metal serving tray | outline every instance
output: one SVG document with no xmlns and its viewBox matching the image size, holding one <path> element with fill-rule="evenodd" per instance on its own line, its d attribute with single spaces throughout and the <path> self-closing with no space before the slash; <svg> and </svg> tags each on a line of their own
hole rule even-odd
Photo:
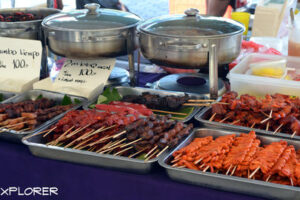
<svg viewBox="0 0 300 200">
<path fill-rule="evenodd" d="M 4 91 L 0 91 L 0 94 L 2 94 L 4 99 L 4 100 L 0 102 L 1 103 L 6 103 L 4 102 L 11 100 L 9 99 L 17 95 L 17 93 L 10 92 Z"/>
<path fill-rule="evenodd" d="M 243 132 L 247 132 L 254 131 L 258 134 L 261 135 L 273 136 L 290 139 L 300 140 L 300 136 L 295 135 L 292 139 L 290 134 L 289 134 L 277 132 L 276 134 L 272 134 L 275 132 L 271 131 L 268 131 L 260 129 L 246 127 L 242 126 L 232 125 L 224 123 L 217 122 L 208 120 L 211 116 L 212 112 L 212 108 L 211 107 L 207 107 L 202 110 L 196 116 L 195 114 L 195 119 L 201 123 L 204 127 L 211 128 L 216 128 L 225 130 L 229 130 Z"/>
<path fill-rule="evenodd" d="M 152 94 L 155 94 L 161 96 L 173 95 L 176 96 L 183 96 L 186 94 L 182 92 L 177 92 L 161 90 L 157 90 L 153 89 L 138 87 L 132 87 L 120 86 L 118 87 L 114 87 L 117 89 L 121 96 L 130 95 L 140 95 L 144 92 L 148 92 Z M 184 122 L 184 123 L 189 121 L 204 107 L 195 107 L 192 113 L 183 120 L 181 121 Z M 187 94 L 192 98 L 195 99 L 206 99 L 208 98 L 204 95 Z M 89 106 L 97 101 L 94 99 L 82 107 L 85 109 L 89 109 Z"/>
<path fill-rule="evenodd" d="M 198 129 L 193 131 L 193 133 L 171 152 L 164 156 L 159 159 L 159 164 L 166 169 L 167 173 L 171 179 L 178 181 L 217 189 L 226 191 L 243 193 L 256 196 L 274 199 L 300 199 L 300 187 L 289 186 L 256 180 L 226 175 L 207 172 L 198 171 L 185 168 L 180 168 L 172 167 L 167 163 L 170 163 L 173 153 L 178 150 L 186 146 L 195 138 L 200 137 L 211 136 L 216 137 L 235 133 L 233 134 L 239 135 L 239 133 L 235 132 L 224 131 L 215 129 Z M 261 144 L 268 144 L 272 142 L 280 141 L 281 139 L 277 137 L 267 136 L 261 136 L 257 135 L 257 138 L 261 140 Z M 300 142 L 288 139 L 284 139 L 291 145 L 294 145 L 296 149 L 300 149 Z"/>
<path fill-rule="evenodd" d="M 119 156 L 115 156 L 108 154 L 101 154 L 93 152 L 83 150 L 79 150 L 54 146 L 46 145 L 46 142 L 42 135 L 34 134 L 36 135 L 29 135 L 28 137 L 24 137 L 22 140 L 23 143 L 28 146 L 33 155 L 37 156 L 51 159 L 71 162 L 96 166 L 116 169 L 124 171 L 129 171 L 142 174 L 149 173 L 157 164 L 158 158 L 152 159 L 148 161 L 139 160 L 139 159 L 130 158 Z M 47 129 L 51 126 L 49 125 L 43 129 Z M 58 120 L 54 121 L 57 122 Z M 161 157 L 162 155 L 158 156 Z"/>
<path fill-rule="evenodd" d="M 31 90 L 16 96 L 4 102 L 7 103 L 14 103 L 23 101 L 28 100 L 34 100 L 40 95 L 41 95 L 45 98 L 51 99 L 56 101 L 55 102 L 58 104 L 60 104 L 65 94 L 41 90 Z M 0 133 L 0 139 L 3 139 L 15 142 L 21 142 L 21 140 L 25 135 L 32 134 L 39 131 L 40 130 L 54 121 L 62 117 L 65 113 L 61 113 L 61 114 L 36 127 L 36 129 L 29 131 L 15 131 L 13 130 L 7 131 Z M 72 100 L 77 99 L 81 101 L 81 103 L 76 105 L 71 109 L 70 110 L 76 109 L 80 107 L 87 101 L 85 98 L 76 96 L 68 95 Z"/>
</svg>

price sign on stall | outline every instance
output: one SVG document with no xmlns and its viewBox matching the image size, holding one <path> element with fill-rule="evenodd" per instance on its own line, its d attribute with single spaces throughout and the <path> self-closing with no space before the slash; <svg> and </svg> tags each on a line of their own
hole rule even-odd
<svg viewBox="0 0 300 200">
<path fill-rule="evenodd" d="M 58 91 L 70 94 L 88 97 L 96 90 L 102 90 L 107 81 L 112 70 L 115 64 L 116 59 L 112 58 L 101 58 L 103 59 L 91 60 L 83 60 L 67 59 L 64 64 L 53 84 L 53 87 L 57 89 Z"/>
<path fill-rule="evenodd" d="M 42 46 L 40 41 L 34 40 L 13 39 L 13 38 L 0 37 L 0 80 L 7 79 L 12 79 L 31 80 L 37 78 L 39 78 L 40 74 L 41 61 L 42 55 Z"/>
<path fill-rule="evenodd" d="M 40 41 L 34 40 L 16 39 L 12 38 L 0 37 L 0 90 L 15 92 L 21 92 L 32 88 L 32 84 L 39 79 L 42 55 L 42 45 Z"/>
</svg>

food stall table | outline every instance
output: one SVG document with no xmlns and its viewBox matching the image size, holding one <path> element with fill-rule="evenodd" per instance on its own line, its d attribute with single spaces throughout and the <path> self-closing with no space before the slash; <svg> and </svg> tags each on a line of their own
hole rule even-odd
<svg viewBox="0 0 300 200">
<path fill-rule="evenodd" d="M 1 187 L 4 188 L 11 186 L 19 187 L 24 190 L 27 187 L 58 187 L 58 196 L 47 197 L 37 196 L 33 199 L 85 199 L 88 195 L 90 199 L 132 199 L 141 199 L 146 200 L 161 199 L 163 200 L 170 199 L 174 200 L 179 199 L 215 199 L 230 200 L 235 199 L 252 200 L 261 199 L 241 194 L 227 192 L 201 187 L 185 184 L 175 182 L 169 179 L 162 168 L 158 168 L 150 174 L 143 175 L 93 167 L 40 158 L 32 156 L 26 146 L 19 144 L 9 143 L 4 141 L 0 141 L 0 157 L 2 158 L 0 168 L 3 173 L 1 177 L 2 183 Z M 6 199 L 32 199 L 32 197 L 16 196 L 11 196 Z"/>
</svg>

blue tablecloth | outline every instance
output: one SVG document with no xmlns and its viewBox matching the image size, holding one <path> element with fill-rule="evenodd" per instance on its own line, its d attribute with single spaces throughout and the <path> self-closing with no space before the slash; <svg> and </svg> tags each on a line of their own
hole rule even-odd
<svg viewBox="0 0 300 200">
<path fill-rule="evenodd" d="M 0 199 L 58 199 L 83 200 L 87 199 L 94 200 L 172 200 L 182 200 L 203 199 L 208 200 L 215 199 L 230 200 L 234 199 L 253 200 L 258 198 L 245 195 L 216 190 L 203 187 L 196 186 L 175 182 L 168 178 L 164 170 L 159 167 L 150 174 L 143 175 L 87 166 L 40 158 L 31 155 L 27 147 L 21 144 L 10 143 L 5 141 L 0 141 L 0 188 L 5 188 L 11 186 L 19 187 L 23 189 L 27 187 L 58 187 L 58 196 L 47 197 L 39 196 L 34 197 L 32 196 L 0 196 Z M 147 76 L 149 81 L 157 79 L 157 74 L 152 76 L 148 74 L 142 74 Z"/>
</svg>

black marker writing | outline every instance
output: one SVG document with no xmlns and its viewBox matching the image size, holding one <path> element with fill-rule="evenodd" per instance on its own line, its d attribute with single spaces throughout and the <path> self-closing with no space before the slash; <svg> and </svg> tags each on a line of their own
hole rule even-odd
<svg viewBox="0 0 300 200">
<path fill-rule="evenodd" d="M 6 68 L 6 66 L 0 59 L 0 68 Z"/>
<path fill-rule="evenodd" d="M 28 63 L 27 65 L 24 59 L 13 59 L 13 63 L 14 69 L 27 68 L 28 67 Z"/>
</svg>

